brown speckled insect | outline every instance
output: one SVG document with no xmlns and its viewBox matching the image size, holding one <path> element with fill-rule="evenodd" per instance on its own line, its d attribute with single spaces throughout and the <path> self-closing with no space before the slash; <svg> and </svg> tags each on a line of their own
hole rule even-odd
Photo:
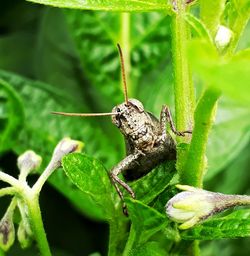
<svg viewBox="0 0 250 256">
<path fill-rule="evenodd" d="M 149 172 L 160 163 L 167 160 L 172 160 L 176 158 L 176 146 L 174 141 L 170 135 L 166 130 L 166 124 L 169 123 L 172 131 L 179 136 L 183 136 L 187 133 L 191 133 L 191 131 L 178 132 L 175 128 L 169 109 L 165 104 L 162 108 L 159 121 L 153 114 L 144 110 L 143 104 L 138 99 L 128 99 L 123 56 L 120 45 L 118 43 L 118 47 L 121 63 L 121 67 L 124 89 L 125 102 L 122 103 L 114 107 L 111 113 L 75 113 L 53 112 L 55 114 L 70 116 L 80 116 L 84 117 L 89 116 L 112 116 L 112 123 L 116 125 L 123 135 L 125 140 L 127 156 L 115 166 L 114 166 L 110 172 L 110 177 L 122 201 L 124 202 L 124 197 L 119 185 L 125 189 L 130 194 L 132 198 L 135 198 L 135 194 L 128 184 L 119 178 L 118 175 L 122 173 L 127 181 L 135 180 L 143 176 Z M 123 204 L 124 213 L 126 214 L 126 207 L 124 203 Z"/>
</svg>

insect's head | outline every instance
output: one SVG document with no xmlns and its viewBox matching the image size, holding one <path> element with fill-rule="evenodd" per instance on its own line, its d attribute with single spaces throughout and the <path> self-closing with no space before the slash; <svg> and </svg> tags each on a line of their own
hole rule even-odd
<svg viewBox="0 0 250 256">
<path fill-rule="evenodd" d="M 144 112 L 144 108 L 142 104 L 139 100 L 135 99 L 128 99 L 128 102 L 125 102 L 118 105 L 113 108 L 112 113 L 116 113 L 117 114 L 112 116 L 112 122 L 120 129 L 122 133 L 127 134 L 128 134 L 134 131 L 141 126 L 140 122 L 142 119 L 141 117 Z"/>
</svg>

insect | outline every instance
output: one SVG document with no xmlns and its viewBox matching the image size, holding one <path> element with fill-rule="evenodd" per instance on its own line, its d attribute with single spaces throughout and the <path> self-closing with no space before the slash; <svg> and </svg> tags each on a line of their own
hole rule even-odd
<svg viewBox="0 0 250 256">
<path fill-rule="evenodd" d="M 126 181 L 136 180 L 149 172 L 160 163 L 167 160 L 174 160 L 176 157 L 176 146 L 174 141 L 170 134 L 165 130 L 168 122 L 172 131 L 179 136 L 185 136 L 186 133 L 191 133 L 191 131 L 185 131 L 181 132 L 177 131 L 174 125 L 169 108 L 163 104 L 159 120 L 149 112 L 145 111 L 142 103 L 136 99 L 129 99 L 127 93 L 127 88 L 124 64 L 123 56 L 121 48 L 119 44 L 117 44 L 120 57 L 122 78 L 123 82 L 124 94 L 125 102 L 122 103 L 114 107 L 111 113 L 76 113 L 54 112 L 51 113 L 67 116 L 79 116 L 83 117 L 92 116 L 112 116 L 112 124 L 116 125 L 123 135 L 125 140 L 127 156 L 111 169 L 110 173 L 110 177 L 123 203 L 123 212 L 127 215 L 126 206 L 124 202 L 124 196 L 119 186 L 123 187 L 131 196 L 133 198 L 135 198 L 135 193 L 126 182 L 119 178 L 119 174 L 123 174 Z"/>
</svg>

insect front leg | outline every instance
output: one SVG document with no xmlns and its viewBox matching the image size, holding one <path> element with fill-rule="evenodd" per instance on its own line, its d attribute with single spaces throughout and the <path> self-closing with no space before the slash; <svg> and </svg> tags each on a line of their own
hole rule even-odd
<svg viewBox="0 0 250 256">
<path fill-rule="evenodd" d="M 179 136 L 185 136 L 186 133 L 191 134 L 192 134 L 192 131 L 189 130 L 185 131 L 177 131 L 174 124 L 170 110 L 168 106 L 164 105 L 162 107 L 160 119 L 160 123 L 163 137 L 165 138 L 167 136 L 166 131 L 166 126 L 168 122 L 172 131 L 172 132 Z"/>
<path fill-rule="evenodd" d="M 114 167 L 113 168 L 110 173 L 110 176 L 116 189 L 119 196 L 123 202 L 123 210 L 126 215 L 127 215 L 125 203 L 124 205 L 124 198 L 123 194 L 120 189 L 118 185 L 118 184 L 122 186 L 124 189 L 128 191 L 132 198 L 135 198 L 135 195 L 133 191 L 128 184 L 127 184 L 118 177 L 118 175 L 122 173 L 124 171 L 130 168 L 130 167 L 138 158 L 141 154 L 140 152 L 134 152 L 136 153 L 132 154 L 129 155 L 121 161 Z"/>
</svg>

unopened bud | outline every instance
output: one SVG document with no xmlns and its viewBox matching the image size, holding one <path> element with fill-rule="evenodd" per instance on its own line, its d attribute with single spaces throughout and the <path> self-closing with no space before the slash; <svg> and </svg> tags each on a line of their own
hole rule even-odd
<svg viewBox="0 0 250 256">
<path fill-rule="evenodd" d="M 7 209 L 7 211 L 3 218 L 1 219 L 0 224 L 0 247 L 3 251 L 7 251 L 13 244 L 15 239 L 15 231 L 13 221 L 13 214 L 12 210 L 10 213 Z"/>
<path fill-rule="evenodd" d="M 28 150 L 18 157 L 17 163 L 18 167 L 20 170 L 20 174 L 26 177 L 29 174 L 34 170 L 38 168 L 40 165 L 42 161 L 42 158 L 33 151 L 32 150 Z"/>
<path fill-rule="evenodd" d="M 61 161 L 64 156 L 70 153 L 75 152 L 80 152 L 83 147 L 83 143 L 79 141 L 70 139 L 71 138 L 64 138 L 59 142 L 54 150 L 52 157 L 51 162 L 54 166 L 58 167 L 61 165 Z"/>
<path fill-rule="evenodd" d="M 186 191 L 179 193 L 169 200 L 166 206 L 166 212 L 170 219 L 179 223 L 183 223 L 178 227 L 181 229 L 186 229 L 190 228 L 199 223 L 205 220 L 209 217 L 224 210 L 237 205 L 250 205 L 250 196 L 232 195 L 226 195 L 221 193 L 217 193 L 195 188 L 190 186 L 182 185 L 177 185 L 178 188 Z"/>
<path fill-rule="evenodd" d="M 29 224 L 27 227 L 27 222 L 25 226 L 25 223 L 22 219 L 19 225 L 17 233 L 17 237 L 20 244 L 21 248 L 25 249 L 29 247 L 31 244 L 33 240 L 33 232 L 32 234 Z"/>
<path fill-rule="evenodd" d="M 217 48 L 222 50 L 229 45 L 230 42 L 232 38 L 233 34 L 233 32 L 228 28 L 222 25 L 220 25 L 218 29 L 217 33 L 215 37 L 215 43 L 217 47 Z"/>
</svg>

